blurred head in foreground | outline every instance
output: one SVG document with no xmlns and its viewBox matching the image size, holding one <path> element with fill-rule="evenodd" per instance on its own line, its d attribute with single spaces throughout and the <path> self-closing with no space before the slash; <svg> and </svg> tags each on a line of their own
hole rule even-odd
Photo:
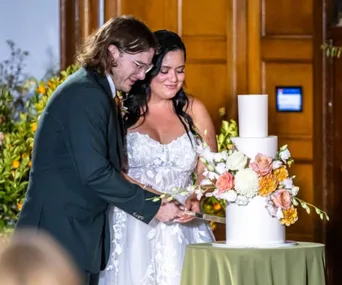
<svg viewBox="0 0 342 285">
<path fill-rule="evenodd" d="M 0 285 L 80 285 L 80 279 L 74 266 L 65 252 L 47 235 L 39 233 L 38 235 L 28 231 L 17 232 L 10 243 L 4 246 L 0 256 Z"/>
</svg>

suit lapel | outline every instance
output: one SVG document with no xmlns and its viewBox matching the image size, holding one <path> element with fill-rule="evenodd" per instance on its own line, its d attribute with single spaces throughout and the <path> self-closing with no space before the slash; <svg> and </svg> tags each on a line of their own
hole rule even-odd
<svg viewBox="0 0 342 285">
<path fill-rule="evenodd" d="M 124 155 L 123 151 L 124 139 L 125 134 L 124 131 L 124 126 L 120 111 L 116 105 L 113 98 L 112 92 L 107 79 L 106 77 L 101 75 L 94 71 L 88 70 L 88 71 L 92 76 L 105 92 L 108 97 L 109 102 L 111 107 L 113 111 L 114 123 L 114 125 L 118 130 L 117 142 L 118 146 L 117 152 L 120 162 L 121 166 L 123 159 Z"/>
</svg>

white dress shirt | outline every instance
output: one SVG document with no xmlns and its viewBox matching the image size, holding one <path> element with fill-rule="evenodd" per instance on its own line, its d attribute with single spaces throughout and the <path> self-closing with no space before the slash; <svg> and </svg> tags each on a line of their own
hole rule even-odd
<svg viewBox="0 0 342 285">
<path fill-rule="evenodd" d="M 116 86 L 115 88 L 114 82 L 113 80 L 109 74 L 106 75 L 111 91 L 114 99 L 116 95 Z"/>
</svg>

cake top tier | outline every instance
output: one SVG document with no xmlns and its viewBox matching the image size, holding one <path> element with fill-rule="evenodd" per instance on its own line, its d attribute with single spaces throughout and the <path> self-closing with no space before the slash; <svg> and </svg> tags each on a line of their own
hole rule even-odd
<svg viewBox="0 0 342 285">
<path fill-rule="evenodd" d="M 244 95 L 238 95 L 238 105 L 239 127 L 239 137 L 260 137 L 260 138 L 268 136 L 268 95 L 260 94 L 248 94 Z"/>
</svg>

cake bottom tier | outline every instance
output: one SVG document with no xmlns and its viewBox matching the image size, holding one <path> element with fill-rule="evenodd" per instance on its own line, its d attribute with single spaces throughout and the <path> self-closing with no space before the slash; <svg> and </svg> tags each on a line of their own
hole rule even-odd
<svg viewBox="0 0 342 285">
<path fill-rule="evenodd" d="M 271 216 L 270 215 L 265 207 L 265 198 L 258 196 L 250 201 L 248 205 L 244 206 L 240 206 L 234 203 L 229 204 L 226 209 L 226 243 L 231 245 L 252 247 L 255 246 L 270 246 L 285 243 L 285 226 L 281 224 L 279 220 Z"/>
</svg>

